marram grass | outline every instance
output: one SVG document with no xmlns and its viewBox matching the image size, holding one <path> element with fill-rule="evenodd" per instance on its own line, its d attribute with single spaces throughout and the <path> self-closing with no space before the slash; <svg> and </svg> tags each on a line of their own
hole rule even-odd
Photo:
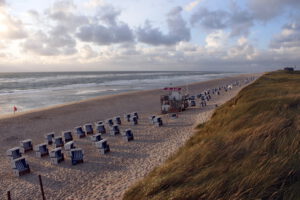
<svg viewBox="0 0 300 200">
<path fill-rule="evenodd" d="M 258 199 L 287 199 L 300 200 L 300 72 L 288 72 L 278 71 L 265 74 L 252 84 L 243 89 L 238 95 L 216 110 L 209 122 L 198 126 L 198 132 L 176 153 L 162 165 L 154 169 L 150 174 L 130 188 L 124 195 L 124 200 L 142 200 L 146 199 L 161 200 L 173 199 L 178 200 L 185 199 L 210 200 L 225 199 L 238 200 L 247 199 L 251 200 Z"/>
</svg>

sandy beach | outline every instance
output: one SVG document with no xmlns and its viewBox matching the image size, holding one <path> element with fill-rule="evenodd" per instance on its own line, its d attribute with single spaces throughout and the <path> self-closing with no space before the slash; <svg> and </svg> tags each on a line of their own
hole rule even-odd
<svg viewBox="0 0 300 200">
<path fill-rule="evenodd" d="M 194 126 L 209 119 L 214 109 L 216 104 L 220 105 L 227 101 L 237 94 L 245 85 L 241 87 L 235 87 L 227 92 L 222 91 L 220 95 L 212 95 L 212 99 L 205 108 L 200 108 L 198 105 L 179 114 L 179 118 L 175 119 L 162 115 L 165 125 L 159 128 L 149 123 L 148 116 L 160 114 L 160 106 L 159 97 L 167 92 L 160 90 L 155 90 L 136 92 L 100 97 L 84 101 L 47 108 L 0 118 L 0 159 L 0 199 L 6 199 L 6 191 L 11 191 L 12 199 L 41 199 L 37 174 L 42 176 L 46 199 L 110 199 L 122 199 L 122 195 L 131 185 L 151 171 L 154 167 L 158 166 L 188 140 L 193 133 Z M 69 158 L 58 165 L 51 164 L 49 157 L 37 158 L 33 151 L 24 155 L 29 164 L 32 171 L 30 174 L 20 177 L 14 176 L 10 162 L 5 154 L 7 149 L 17 146 L 22 139 L 32 139 L 34 145 L 44 142 L 44 134 L 54 131 L 59 137 L 62 131 L 71 130 L 86 123 L 101 121 L 116 116 L 121 116 L 123 121 L 123 114 L 135 111 L 140 115 L 139 125 L 133 126 L 125 122 L 120 126 L 121 131 L 131 127 L 135 138 L 133 142 L 127 142 L 120 136 L 103 135 L 111 147 L 111 152 L 105 155 L 100 154 L 88 137 L 83 139 L 75 139 L 76 146 L 81 148 L 85 151 L 84 163 L 72 166 Z M 203 90 L 231 83 L 235 81 L 258 75 L 248 74 L 202 82 L 189 85 L 189 94 L 200 94 Z"/>
</svg>

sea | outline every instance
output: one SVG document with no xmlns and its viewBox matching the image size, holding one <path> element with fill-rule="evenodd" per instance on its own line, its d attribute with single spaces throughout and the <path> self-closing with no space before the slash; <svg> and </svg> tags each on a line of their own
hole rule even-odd
<svg viewBox="0 0 300 200">
<path fill-rule="evenodd" d="M 145 72 L 137 71 L 101 72 L 47 72 L 13 73 L 0 73 L 0 115 L 4 114 L 13 113 L 15 105 L 17 112 L 29 111 L 33 109 L 40 108 L 88 99 L 99 96 L 124 93 L 124 92 L 145 90 L 152 89 L 162 89 L 166 87 L 173 87 L 179 85 L 184 85 L 195 82 L 199 82 L 239 74 L 235 72 L 212 72 L 190 71 L 149 71 Z"/>
</svg>

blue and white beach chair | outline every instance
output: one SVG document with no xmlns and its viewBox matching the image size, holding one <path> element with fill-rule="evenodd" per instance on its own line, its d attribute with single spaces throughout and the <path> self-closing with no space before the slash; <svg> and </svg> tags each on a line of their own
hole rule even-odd
<svg viewBox="0 0 300 200">
<path fill-rule="evenodd" d="M 79 127 L 75 127 L 75 131 L 79 139 L 80 138 L 84 138 L 86 135 L 86 133 L 81 126 L 77 126 Z"/>
<path fill-rule="evenodd" d="M 115 135 L 120 134 L 120 130 L 118 125 L 113 125 L 111 128 L 110 134 L 113 135 Z"/>
<path fill-rule="evenodd" d="M 64 146 L 64 142 L 62 137 L 60 136 L 55 137 L 53 139 L 53 143 L 52 144 L 54 148 L 63 147 Z"/>
<path fill-rule="evenodd" d="M 51 163 L 54 164 L 58 164 L 63 161 L 64 161 L 64 154 L 62 152 L 62 148 L 60 147 L 58 148 L 53 149 L 50 151 L 50 155 Z"/>
<path fill-rule="evenodd" d="M 74 140 L 73 139 L 72 133 L 69 129 L 68 131 L 64 131 L 62 132 L 62 136 L 64 140 L 65 144 L 66 143 Z"/>
<path fill-rule="evenodd" d="M 39 144 L 34 147 L 34 150 L 37 157 L 41 157 L 49 155 L 49 150 L 48 152 L 47 144 L 45 143 L 41 143 L 43 144 Z"/>
<path fill-rule="evenodd" d="M 109 152 L 110 152 L 110 148 L 108 142 L 107 144 L 107 140 L 103 139 L 102 140 L 95 143 L 96 148 L 100 150 L 98 151 L 103 154 L 105 154 Z"/>
<path fill-rule="evenodd" d="M 83 150 L 79 148 L 74 148 L 76 149 L 71 149 L 71 153 L 70 151 L 71 157 L 71 161 L 72 165 L 77 165 L 75 164 L 83 163 L 83 158 L 84 154 Z"/>
<path fill-rule="evenodd" d="M 134 138 L 133 133 L 131 129 L 126 129 L 123 135 L 123 136 L 125 139 L 125 140 L 129 142 L 130 141 L 134 140 Z"/>
<path fill-rule="evenodd" d="M 21 152 L 20 147 L 16 147 L 12 148 L 8 150 L 7 150 L 6 154 L 10 159 L 11 160 L 12 160 L 22 157 L 22 153 Z"/>
<path fill-rule="evenodd" d="M 30 139 L 26 139 L 28 140 L 24 140 L 20 142 L 21 150 L 20 148 L 21 152 L 22 153 L 26 153 L 24 152 L 32 151 L 33 149 L 32 140 Z"/>
<path fill-rule="evenodd" d="M 20 158 L 15 159 L 11 161 L 13 171 L 16 176 L 20 176 L 25 174 L 30 173 L 30 168 L 26 161 L 24 157 L 20 157 Z"/>
<path fill-rule="evenodd" d="M 94 134 L 94 132 L 93 125 L 90 123 L 86 124 L 85 123 L 84 127 L 86 134 Z"/>
<path fill-rule="evenodd" d="M 53 139 L 55 137 L 55 133 L 53 132 L 49 133 L 48 133 L 43 137 L 45 137 L 45 141 L 48 145 L 52 145 Z"/>
<path fill-rule="evenodd" d="M 106 133 L 106 129 L 104 124 L 98 124 L 96 128 L 98 132 L 98 133 L 105 134 Z"/>
</svg>

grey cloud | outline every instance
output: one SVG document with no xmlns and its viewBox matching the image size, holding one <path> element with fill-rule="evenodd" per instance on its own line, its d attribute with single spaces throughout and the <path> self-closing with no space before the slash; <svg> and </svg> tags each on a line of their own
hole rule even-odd
<svg viewBox="0 0 300 200">
<path fill-rule="evenodd" d="M 130 27 L 125 23 L 120 21 L 119 22 L 117 18 L 121 13 L 110 6 L 100 7 L 98 13 L 95 17 L 95 21 L 86 25 L 82 25 L 79 29 L 76 35 L 81 41 L 87 42 L 91 42 L 95 43 L 99 45 L 108 45 L 116 43 L 121 43 L 130 42 L 134 41 L 134 36 L 132 31 Z"/>
<path fill-rule="evenodd" d="M 222 10 L 212 10 L 212 11 L 205 8 L 200 8 L 194 13 L 193 14 L 190 19 L 191 24 L 195 26 L 195 25 L 199 24 L 202 27 L 207 30 L 213 30 L 230 29 L 231 33 L 231 36 L 248 35 L 249 31 L 249 30 L 253 25 L 253 17 L 248 11 L 242 10 L 236 5 L 232 3 L 231 12 L 226 11 Z"/>
<path fill-rule="evenodd" d="M 49 35 L 46 34 L 40 31 L 36 33 L 26 40 L 22 45 L 24 51 L 27 52 L 32 52 L 32 53 L 44 56 L 68 55 L 71 55 L 77 52 L 76 47 L 75 49 L 76 44 L 76 41 L 68 34 L 61 34 L 64 30 L 59 28 L 58 26 L 57 28 L 52 30 Z"/>
<path fill-rule="evenodd" d="M 91 24 L 80 27 L 79 32 L 76 34 L 79 39 L 86 42 L 93 42 L 99 45 L 107 45 L 115 43 L 117 43 L 132 42 L 134 38 L 133 35 L 132 31 L 127 24 L 121 23 L 119 23 L 119 24 L 115 26 L 111 26 L 107 27 L 102 25 L 96 24 Z"/>
<path fill-rule="evenodd" d="M 227 27 L 229 23 L 230 14 L 228 12 L 221 10 L 211 11 L 205 8 L 199 8 L 191 17 L 190 21 L 192 25 L 199 23 L 204 27 L 208 29 L 222 29 Z"/>
<path fill-rule="evenodd" d="M 0 0 L 0 7 L 6 5 L 6 1 L 4 0 Z"/>
<path fill-rule="evenodd" d="M 297 13 L 300 6 L 300 1 L 298 0 L 271 0 L 273 1 L 267 0 L 248 0 L 248 5 L 252 12 L 253 12 L 256 19 L 266 21 L 271 19 L 277 16 L 282 14 L 284 9 L 288 8 L 288 7 L 293 9 L 293 7 Z"/>
<path fill-rule="evenodd" d="M 146 21 L 143 27 L 138 28 L 137 32 L 136 32 L 138 40 L 141 42 L 148 44 L 155 45 L 173 45 L 181 41 L 189 41 L 191 36 L 190 35 L 190 30 L 187 26 L 187 22 L 183 19 L 181 15 L 182 9 L 181 7 L 176 7 L 170 11 L 167 16 L 168 34 L 164 34 L 160 29 L 152 27 L 149 21 Z"/>
<path fill-rule="evenodd" d="M 97 15 L 95 17 L 96 19 L 101 21 L 107 25 L 112 26 L 116 26 L 117 24 L 117 18 L 121 13 L 121 11 L 117 9 L 110 5 L 104 5 L 106 6 L 99 7 L 98 10 Z"/>
<path fill-rule="evenodd" d="M 287 48 L 300 47 L 300 24 L 295 22 L 296 23 L 291 23 L 284 25 L 283 30 L 284 32 L 280 34 L 275 36 L 271 41 L 270 43 L 270 47 L 274 49 L 278 49 L 284 47 L 282 48 Z"/>
</svg>

